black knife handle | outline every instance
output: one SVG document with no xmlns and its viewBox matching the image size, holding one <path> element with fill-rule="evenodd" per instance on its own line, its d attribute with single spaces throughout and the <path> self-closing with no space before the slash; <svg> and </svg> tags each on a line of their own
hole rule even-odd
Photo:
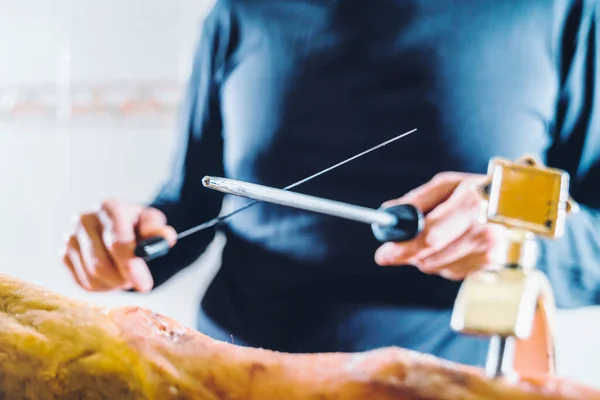
<svg viewBox="0 0 600 400">
<path fill-rule="evenodd" d="M 167 254 L 170 250 L 169 244 L 166 239 L 160 236 L 156 236 L 144 240 L 138 243 L 134 251 L 135 256 L 142 258 L 146 261 L 150 261 L 157 258 L 161 257 Z"/>
<path fill-rule="evenodd" d="M 382 226 L 374 224 L 372 226 L 373 233 L 376 239 L 381 242 L 404 242 L 409 241 L 417 237 L 422 231 L 424 227 L 424 217 L 421 211 L 415 206 L 411 204 L 401 204 L 389 207 L 381 207 L 380 210 L 387 212 L 396 216 L 398 220 L 396 225 L 392 226 Z"/>
</svg>

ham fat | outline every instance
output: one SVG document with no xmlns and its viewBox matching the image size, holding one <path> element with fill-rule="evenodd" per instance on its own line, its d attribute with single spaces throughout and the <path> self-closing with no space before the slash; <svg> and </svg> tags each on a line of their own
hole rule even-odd
<svg viewBox="0 0 600 400">
<path fill-rule="evenodd" d="M 288 354 L 259 349 L 252 349 L 214 340 L 171 319 L 137 307 L 106 309 L 68 298 L 12 277 L 0 274 L 0 400 L 92 399 L 125 400 L 133 399 L 262 400 L 481 400 L 600 400 L 600 392 L 568 380 L 556 378 L 525 378 L 511 382 L 484 378 L 480 370 L 404 349 L 390 347 L 359 353 Z"/>
</svg>

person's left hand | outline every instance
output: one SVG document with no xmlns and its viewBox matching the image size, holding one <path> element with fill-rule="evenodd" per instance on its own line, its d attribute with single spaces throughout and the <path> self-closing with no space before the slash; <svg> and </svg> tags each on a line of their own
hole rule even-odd
<svg viewBox="0 0 600 400">
<path fill-rule="evenodd" d="M 454 172 L 444 172 L 437 175 L 427 183 L 409 192 L 400 198 L 386 202 L 382 206 L 391 206 L 396 204 L 409 203 L 419 208 L 425 215 L 424 231 L 412 241 L 401 243 L 386 242 L 376 251 L 375 260 L 381 266 L 413 265 L 423 272 L 429 274 L 436 274 L 450 280 L 462 280 L 472 271 L 490 266 L 494 258 L 498 240 L 505 230 L 503 226 L 492 224 L 484 224 L 479 221 L 482 200 L 477 191 L 477 186 L 485 182 L 488 176 Z"/>
</svg>

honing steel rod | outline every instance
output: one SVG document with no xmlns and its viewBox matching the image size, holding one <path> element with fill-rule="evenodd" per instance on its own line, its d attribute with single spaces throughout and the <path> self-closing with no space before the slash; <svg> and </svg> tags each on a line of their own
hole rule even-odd
<svg viewBox="0 0 600 400">
<path fill-rule="evenodd" d="M 395 226 L 398 222 L 398 218 L 393 214 L 383 211 L 321 198 L 299 193 L 227 178 L 206 176 L 202 181 L 204 186 L 224 193 L 266 202 L 272 203 L 319 213 L 370 224 L 374 224 L 382 226 Z"/>
<path fill-rule="evenodd" d="M 423 213 L 412 204 L 399 204 L 394 206 L 375 209 L 360 206 L 270 187 L 227 178 L 205 176 L 202 181 L 204 186 L 228 194 L 245 197 L 259 201 L 282 205 L 370 224 L 374 235 L 381 242 L 401 242 L 414 239 L 423 229 L 424 221 Z"/>
</svg>

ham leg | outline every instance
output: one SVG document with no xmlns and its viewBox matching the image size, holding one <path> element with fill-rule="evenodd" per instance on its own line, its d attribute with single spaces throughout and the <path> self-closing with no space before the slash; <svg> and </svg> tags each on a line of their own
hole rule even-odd
<svg viewBox="0 0 600 400">
<path fill-rule="evenodd" d="M 444 361 L 434 357 L 393 347 L 358 353 L 288 354 L 259 349 L 253 349 L 213 340 L 168 318 L 137 307 L 106 309 L 68 298 L 12 277 L 0 274 L 0 400 L 18 400 L 75 399 L 143 400 L 147 399 L 244 400 L 526 400 L 600 400 L 600 392 L 568 380 L 547 377 L 522 379 L 515 382 L 488 379 L 478 369 Z"/>
</svg>

